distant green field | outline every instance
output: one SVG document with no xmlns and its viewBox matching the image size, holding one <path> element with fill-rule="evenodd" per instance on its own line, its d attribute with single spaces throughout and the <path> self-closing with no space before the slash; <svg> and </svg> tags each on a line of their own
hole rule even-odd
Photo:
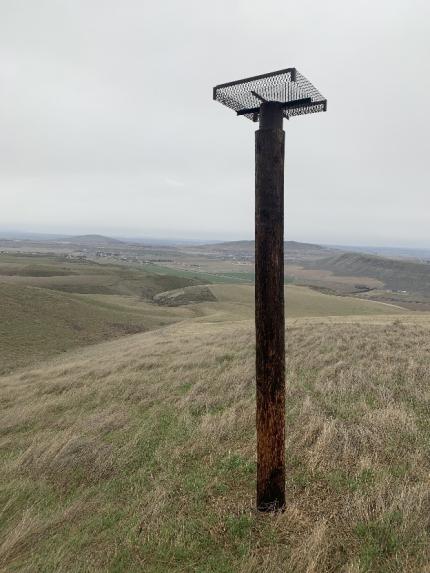
<svg viewBox="0 0 430 573">
<path fill-rule="evenodd" d="M 340 316 L 357 315 L 375 315 L 406 314 L 406 310 L 395 306 L 371 301 L 367 301 L 352 297 L 344 297 L 326 294 L 304 287 L 289 285 L 285 287 L 286 313 L 287 318 Z M 210 285 L 210 289 L 216 297 L 218 302 L 216 311 L 225 320 L 229 314 L 233 317 L 253 317 L 254 293 L 254 287 L 247 285 Z"/>
<path fill-rule="evenodd" d="M 207 283 L 246 283 L 253 282 L 255 277 L 254 273 L 244 272 L 231 272 L 225 273 L 221 272 L 213 273 L 192 270 L 180 269 L 154 264 L 146 264 L 145 267 L 146 270 L 168 276 L 175 276 L 185 278 L 190 278 L 200 283 L 198 284 Z"/>
<path fill-rule="evenodd" d="M 148 270 L 163 274 L 185 277 L 190 277 L 197 280 L 215 284 L 229 284 L 233 283 L 244 284 L 253 284 L 255 281 L 255 273 L 252 271 L 218 271 L 214 272 L 180 269 L 154 264 L 146 264 L 145 267 Z M 285 276 L 285 285 L 294 282 L 294 277 L 290 276 Z"/>
</svg>

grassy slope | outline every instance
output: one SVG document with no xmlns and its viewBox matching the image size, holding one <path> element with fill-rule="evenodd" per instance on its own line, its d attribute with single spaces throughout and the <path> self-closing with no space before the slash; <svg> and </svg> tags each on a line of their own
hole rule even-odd
<svg viewBox="0 0 430 573">
<path fill-rule="evenodd" d="M 375 302 L 365 301 L 351 297 L 342 297 L 326 294 L 304 287 L 292 286 L 285 286 L 286 313 L 288 318 L 336 316 L 367 315 L 405 314 L 407 311 L 399 307 Z M 208 304 L 204 314 L 210 314 L 210 308 L 213 307 L 213 318 L 217 317 L 221 320 L 228 320 L 232 317 L 252 318 L 253 314 L 254 296 L 254 287 L 247 285 L 210 285 L 210 289 L 219 301 L 215 304 Z"/>
<path fill-rule="evenodd" d="M 193 315 L 193 311 L 180 309 L 170 311 L 144 302 L 159 292 L 198 283 L 197 279 L 178 276 L 118 265 L 71 261 L 65 257 L 52 255 L 0 254 L 0 373 L 30 364 L 37 360 L 80 346 L 123 335 L 152 329 Z"/>
<path fill-rule="evenodd" d="M 226 272 L 219 270 L 215 272 L 207 272 L 203 270 L 198 271 L 189 269 L 189 270 L 174 268 L 155 264 L 146 264 L 144 268 L 151 272 L 155 272 L 164 274 L 167 276 L 176 276 L 184 278 L 188 278 L 199 282 L 197 284 L 208 283 L 222 284 L 227 283 L 251 283 L 255 280 L 255 276 L 254 272 L 234 272 L 230 271 Z"/>
<path fill-rule="evenodd" d="M 159 267 L 146 268 L 106 264 L 88 263 L 84 264 L 74 263 L 62 263 L 58 257 L 42 258 L 39 264 L 31 263 L 32 258 L 23 258 L 23 262 L 17 262 L 18 258 L 11 258 L 14 262 L 9 264 L 3 255 L 0 259 L 0 283 L 27 286 L 32 286 L 65 292 L 85 294 L 109 294 L 132 295 L 150 298 L 159 292 L 191 285 L 203 284 L 207 279 L 200 279 L 190 275 L 184 276 Z"/>
<path fill-rule="evenodd" d="M 132 305 L 129 297 L 75 295 L 51 290 L 26 286 L 0 284 L 0 373 L 29 364 L 52 355 L 67 351 L 74 347 L 93 343 L 127 334 L 149 330 L 184 318 L 185 314 L 182 309 L 165 309 L 141 302 Z"/>
<path fill-rule="evenodd" d="M 336 274 L 348 276 L 349 275 L 370 277 L 375 278 L 383 282 L 387 288 L 394 290 L 404 290 L 425 295 L 430 295 L 430 265 L 413 261 L 392 259 L 375 255 L 355 253 L 345 253 L 320 260 L 316 268 L 326 269 Z M 312 268 L 312 262 L 308 265 Z"/>
<path fill-rule="evenodd" d="M 415 325 L 412 318 L 385 317 L 385 324 L 331 324 L 329 329 L 321 318 L 314 324 L 288 328 L 287 451 L 287 509 L 283 515 L 259 515 L 254 512 L 255 466 L 254 406 L 254 340 L 251 321 L 215 324 L 184 322 L 164 329 L 94 346 L 35 369 L 1 378 L 3 412 L 0 421 L 2 436 L 2 538 L 0 567 L 10 572 L 137 571 L 326 573 L 334 571 L 361 572 L 423 572 L 429 561 L 430 497 L 428 446 L 430 322 Z"/>
<path fill-rule="evenodd" d="M 149 330 L 180 320 L 201 316 L 210 316 L 212 321 L 249 318 L 253 316 L 253 287 L 246 285 L 216 285 L 209 287 L 218 301 L 195 304 L 203 287 L 193 286 L 182 289 L 184 300 L 188 296 L 194 304 L 172 308 L 151 304 L 142 300 L 135 294 L 143 289 L 154 291 L 177 285 L 176 281 L 185 281 L 181 277 L 147 274 L 143 277 L 139 274 L 135 279 L 133 270 L 115 268 L 116 276 L 109 266 L 103 276 L 95 265 L 98 274 L 78 274 L 69 276 L 7 277 L 15 282 L 0 282 L 0 373 L 31 364 L 38 360 L 63 352 L 75 347 L 98 342 L 125 334 Z M 286 287 L 287 311 L 289 317 L 353 314 L 394 313 L 405 312 L 399 309 L 376 303 L 324 295 L 308 289 L 297 287 Z M 102 283 L 111 291 L 124 294 L 99 294 Z"/>
</svg>

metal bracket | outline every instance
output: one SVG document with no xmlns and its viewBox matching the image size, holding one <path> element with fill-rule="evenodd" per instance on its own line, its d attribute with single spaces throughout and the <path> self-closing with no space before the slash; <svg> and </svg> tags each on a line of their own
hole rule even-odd
<svg viewBox="0 0 430 573">
<path fill-rule="evenodd" d="M 283 110 L 301 107 L 305 107 L 317 103 L 323 103 L 321 102 L 313 102 L 311 98 L 303 98 L 287 102 L 279 102 Z M 259 107 L 257 108 L 249 108 L 240 110 L 236 112 L 238 116 L 239 115 L 258 114 L 260 109 Z M 264 100 L 261 100 L 265 103 L 268 103 Z"/>
</svg>

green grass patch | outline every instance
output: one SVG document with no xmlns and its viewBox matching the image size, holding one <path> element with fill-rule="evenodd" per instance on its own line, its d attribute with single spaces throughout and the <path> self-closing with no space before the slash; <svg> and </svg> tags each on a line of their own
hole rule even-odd
<svg viewBox="0 0 430 573">
<path fill-rule="evenodd" d="M 383 573 L 391 559 L 401 547 L 401 542 L 397 532 L 402 523 L 402 516 L 400 512 L 393 512 L 382 517 L 381 519 L 357 524 L 354 531 L 361 542 L 361 546 L 359 555 L 360 565 L 363 572 L 376 571 Z"/>
</svg>

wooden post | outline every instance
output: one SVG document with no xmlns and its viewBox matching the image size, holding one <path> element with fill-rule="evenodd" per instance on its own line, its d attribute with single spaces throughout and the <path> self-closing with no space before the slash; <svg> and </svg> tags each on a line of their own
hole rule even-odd
<svg viewBox="0 0 430 573">
<path fill-rule="evenodd" d="M 285 329 L 284 306 L 284 160 L 285 134 L 282 128 L 282 110 L 278 102 L 264 102 L 260 109 L 260 129 L 256 131 L 255 228 L 255 301 L 256 343 L 256 417 L 257 439 L 257 508 L 262 511 L 269 511 L 283 509 L 285 505 Z"/>
</svg>

